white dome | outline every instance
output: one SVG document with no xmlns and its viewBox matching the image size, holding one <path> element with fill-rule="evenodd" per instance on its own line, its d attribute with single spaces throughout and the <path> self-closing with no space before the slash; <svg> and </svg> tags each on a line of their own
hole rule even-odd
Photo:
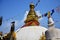
<svg viewBox="0 0 60 40">
<path fill-rule="evenodd" d="M 17 40 L 39 40 L 40 36 L 41 37 L 43 31 L 44 35 L 46 30 L 48 30 L 44 27 L 40 26 L 29 26 L 27 27 L 22 28 L 16 33 L 17 37 Z"/>
</svg>

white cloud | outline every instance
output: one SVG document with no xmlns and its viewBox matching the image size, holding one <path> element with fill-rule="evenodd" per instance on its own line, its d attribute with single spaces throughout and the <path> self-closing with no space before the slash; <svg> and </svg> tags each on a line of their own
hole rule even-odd
<svg viewBox="0 0 60 40">
<path fill-rule="evenodd" d="M 29 10 L 28 12 L 27 10 L 24 16 L 23 21 L 27 19 L 26 18 L 28 14 Z"/>
<path fill-rule="evenodd" d="M 36 11 L 36 13 L 38 16 L 42 16 L 41 15 L 40 11 Z"/>
<path fill-rule="evenodd" d="M 40 11 L 36 11 L 36 14 L 39 16 L 41 16 L 41 15 Z M 42 20 L 42 17 L 39 19 L 39 21 Z"/>
</svg>

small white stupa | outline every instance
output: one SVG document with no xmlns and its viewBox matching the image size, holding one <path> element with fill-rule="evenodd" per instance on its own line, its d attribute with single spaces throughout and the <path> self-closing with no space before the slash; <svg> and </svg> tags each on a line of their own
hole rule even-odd
<svg viewBox="0 0 60 40">
<path fill-rule="evenodd" d="M 48 29 L 45 33 L 46 37 L 46 40 L 60 40 L 60 29 L 56 28 L 55 27 L 54 22 L 51 16 L 50 17 L 50 12 L 48 12 Z"/>
</svg>

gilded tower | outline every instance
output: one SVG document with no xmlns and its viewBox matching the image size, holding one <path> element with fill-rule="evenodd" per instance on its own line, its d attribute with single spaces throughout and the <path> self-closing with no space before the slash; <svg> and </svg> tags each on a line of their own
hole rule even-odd
<svg viewBox="0 0 60 40">
<path fill-rule="evenodd" d="M 25 22 L 25 24 L 29 24 L 29 26 L 36 26 L 36 25 L 39 25 L 39 22 L 38 22 L 38 16 L 35 11 L 34 9 L 35 7 L 33 3 L 30 4 L 30 10 L 28 13 L 26 20 L 24 21 Z M 30 24 L 29 23 L 30 23 Z"/>
</svg>

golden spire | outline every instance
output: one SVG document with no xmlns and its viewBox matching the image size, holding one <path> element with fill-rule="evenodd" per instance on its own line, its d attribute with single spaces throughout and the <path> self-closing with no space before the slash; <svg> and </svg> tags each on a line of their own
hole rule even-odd
<svg viewBox="0 0 60 40">
<path fill-rule="evenodd" d="M 30 10 L 25 21 L 25 23 L 27 23 L 31 21 L 37 21 L 38 23 L 38 16 L 37 16 L 35 11 L 34 8 L 35 7 L 33 3 L 31 3 L 30 6 Z"/>
<path fill-rule="evenodd" d="M 33 9 L 33 11 L 35 7 L 33 3 L 30 3 L 30 9 Z"/>
</svg>

